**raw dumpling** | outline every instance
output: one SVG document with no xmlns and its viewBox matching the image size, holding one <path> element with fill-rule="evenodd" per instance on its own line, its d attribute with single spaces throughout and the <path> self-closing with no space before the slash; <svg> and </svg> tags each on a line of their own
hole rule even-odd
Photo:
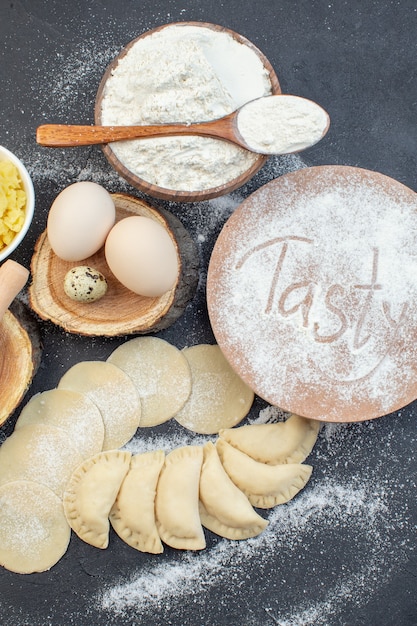
<svg viewBox="0 0 417 626">
<path fill-rule="evenodd" d="M 83 541 L 99 548 L 104 548 L 108 547 L 109 529 L 109 513 L 114 503 L 123 480 L 128 471 L 131 455 L 129 451 L 112 450 L 99 453 L 81 464 L 73 473 L 66 489 L 63 500 L 65 514 L 69 524 L 74 531 Z"/>
<path fill-rule="evenodd" d="M 82 361 L 71 367 L 63 376 L 58 385 L 58 389 L 66 389 L 83 393 L 99 408 L 104 425 L 104 435 L 103 450 L 109 450 L 121 447 L 131 439 L 139 426 L 141 415 L 141 402 L 135 386 L 129 376 L 119 368 L 112 364 L 104 361 Z"/>
<path fill-rule="evenodd" d="M 224 429 L 219 432 L 220 437 L 239 450 L 245 453 L 257 461 L 271 465 L 276 465 L 286 463 L 302 463 L 310 453 L 314 446 L 322 423 L 293 414 L 285 421 L 272 424 L 260 424 L 246 425 L 232 429 Z"/>
<path fill-rule="evenodd" d="M 19 480 L 5 484 L 0 487 L 0 564 L 11 571 L 23 574 L 42 572 L 49 569 L 59 561 L 66 551 L 70 540 L 70 528 L 65 517 L 61 499 L 46 486 L 33 481 Z"/>
<path fill-rule="evenodd" d="M 157 482 L 166 456 L 162 450 L 139 453 L 131 458 L 129 470 L 124 479 L 110 514 L 110 521 L 117 534 L 130 546 L 140 551 L 156 554 L 163 552 L 163 547 L 156 527 L 155 516 L 155 502 Z"/>
<path fill-rule="evenodd" d="M 222 439 L 217 439 L 216 447 L 223 466 L 232 480 L 247 496 L 252 505 L 261 508 L 271 508 L 277 505 L 282 504 L 290 500 L 303 488 L 310 478 L 312 470 L 312 466 L 301 464 L 287 464 L 271 466 L 256 461 L 244 453 L 238 450 Z"/>
<path fill-rule="evenodd" d="M 104 438 L 104 426 L 100 411 L 94 403 L 83 394 L 63 389 L 52 389 L 33 396 L 23 409 L 16 423 L 15 431 L 28 424 L 42 424 L 55 426 L 64 430 L 68 438 L 85 460 L 102 450 Z"/>
<path fill-rule="evenodd" d="M 157 526 L 160 537 L 165 543 L 173 548 L 191 550 L 200 550 L 205 548 L 206 542 L 199 515 L 199 483 L 204 450 L 199 446 L 184 446 L 175 449 L 166 456 L 157 487 L 156 503 L 156 516 Z"/>
<path fill-rule="evenodd" d="M 224 469 L 220 460 L 215 445 L 209 441 L 203 448 L 204 456 L 200 480 L 200 515 L 203 526 L 223 537 L 234 540 L 247 538 L 256 536 L 266 528 L 269 522 L 255 512 L 247 497 L 232 481 Z"/>
<path fill-rule="evenodd" d="M 73 471 L 84 459 L 83 455 L 78 451 L 74 442 L 70 440 L 65 430 L 51 425 L 48 425 L 41 424 L 28 424 L 16 430 L 6 440 L 0 448 L 0 485 L 17 480 L 29 480 L 43 484 L 52 489 L 57 496 L 62 497 L 67 483 Z"/>
<path fill-rule="evenodd" d="M 244 418 L 249 411 L 254 399 L 254 393 L 235 372 L 227 361 L 218 345 L 199 344 L 182 350 L 191 367 L 192 385 L 191 394 L 181 410 L 175 415 L 175 419 L 184 427 L 197 433 L 206 434 L 218 433 L 219 429 L 233 427 Z"/>
<path fill-rule="evenodd" d="M 116 348 L 107 360 L 122 369 L 132 380 L 140 396 L 142 405 L 141 427 L 145 427 L 159 425 L 174 416 L 181 408 L 189 396 L 191 389 L 191 375 L 188 362 L 180 350 L 166 341 L 156 337 L 138 337 L 128 341 Z"/>
</svg>

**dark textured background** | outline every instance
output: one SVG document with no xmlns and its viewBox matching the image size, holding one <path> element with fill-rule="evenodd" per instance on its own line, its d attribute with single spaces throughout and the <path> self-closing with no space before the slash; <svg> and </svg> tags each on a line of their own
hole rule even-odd
<svg viewBox="0 0 417 626">
<path fill-rule="evenodd" d="M 355 0 L 236 0 L 214 1 L 122 0 L 36 0 L 0 1 L 0 143 L 20 156 L 33 176 L 37 198 L 36 217 L 28 237 L 13 257 L 28 266 L 35 240 L 45 226 L 47 211 L 56 194 L 68 183 L 91 178 L 106 185 L 109 190 L 136 192 L 112 173 L 99 148 L 50 151 L 35 146 L 36 125 L 51 121 L 92 123 L 95 93 L 106 66 L 123 46 L 142 32 L 168 22 L 191 20 L 219 23 L 244 35 L 265 53 L 276 70 L 283 91 L 316 100 L 329 112 L 332 123 L 326 139 L 302 155 L 303 165 L 338 164 L 357 166 L 385 173 L 417 191 L 417 85 L 416 76 L 417 6 L 414 0 L 389 1 Z M 338 485 L 340 498 L 355 486 L 365 494 L 362 509 L 346 510 L 342 518 L 336 512 L 319 519 L 312 516 L 303 532 L 295 525 L 286 548 L 284 528 L 277 528 L 276 553 L 239 560 L 206 587 L 200 580 L 194 595 L 169 596 L 118 615 L 101 611 L 92 601 L 100 590 L 119 581 L 126 582 L 139 566 L 152 567 L 152 559 L 135 553 L 112 535 L 108 551 L 98 551 L 73 538 L 67 555 L 47 574 L 19 576 L 0 569 L 0 623 L 4 626 L 73 626 L 169 624 L 188 626 L 256 625 L 305 626 L 413 626 L 417 625 L 416 490 L 416 412 L 413 404 L 395 415 L 338 429 L 322 434 L 311 458 L 315 477 L 300 505 L 326 485 Z M 185 205 L 155 202 L 177 214 L 196 240 L 204 227 L 211 236 L 200 241 L 202 285 L 183 317 L 160 335 L 179 346 L 212 340 L 204 301 L 204 277 L 215 236 L 235 204 L 270 178 L 299 165 L 295 162 L 277 159 L 257 175 L 253 181 L 224 201 Z M 26 397 L 54 386 L 68 366 L 82 359 L 105 358 L 124 338 L 103 340 L 71 336 L 45 322 L 41 326 L 44 348 L 42 364 Z M 167 549 L 162 562 L 181 562 L 183 556 Z M 2 439 L 12 430 L 15 415 L 0 432 Z M 215 547 L 216 539 L 209 536 L 205 559 Z M 376 501 L 383 505 L 377 512 L 371 508 Z"/>
</svg>

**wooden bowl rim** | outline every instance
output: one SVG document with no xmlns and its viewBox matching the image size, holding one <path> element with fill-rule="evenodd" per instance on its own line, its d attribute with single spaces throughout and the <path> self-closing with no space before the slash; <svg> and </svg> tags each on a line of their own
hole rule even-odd
<svg viewBox="0 0 417 626">
<path fill-rule="evenodd" d="M 108 144 L 103 144 L 102 149 L 108 161 L 119 174 L 133 186 L 156 198 L 173 201 L 192 202 L 207 200 L 232 192 L 246 183 L 257 173 L 270 157 L 264 155 L 258 155 L 252 166 L 239 176 L 225 184 L 199 191 L 184 191 L 167 189 L 151 183 L 132 173 L 116 156 Z M 95 124 L 101 124 L 101 105 L 104 88 L 108 78 L 119 62 L 138 41 L 168 27 L 176 26 L 185 27 L 189 26 L 207 28 L 219 32 L 224 32 L 230 35 L 235 40 L 253 50 L 267 70 L 271 84 L 272 94 L 276 95 L 281 93 L 279 81 L 274 69 L 270 62 L 262 51 L 244 36 L 226 27 L 207 22 L 188 21 L 165 24 L 144 32 L 124 46 L 117 56 L 110 62 L 105 71 L 99 85 L 96 97 L 94 112 Z"/>
</svg>

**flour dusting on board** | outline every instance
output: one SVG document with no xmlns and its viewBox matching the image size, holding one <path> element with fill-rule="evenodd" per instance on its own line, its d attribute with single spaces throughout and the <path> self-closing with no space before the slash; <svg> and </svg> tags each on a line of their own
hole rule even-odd
<svg viewBox="0 0 417 626">
<path fill-rule="evenodd" d="M 368 418 L 386 414 L 414 399 L 416 351 L 414 337 L 417 330 L 415 277 L 417 273 L 417 262 L 413 252 L 417 238 L 417 194 L 380 175 L 349 167 L 319 167 L 300 171 L 278 179 L 254 193 L 232 216 L 216 243 L 211 261 L 213 279 L 208 282 L 209 311 L 215 335 L 226 355 L 245 381 L 262 397 L 274 404 L 303 415 L 336 422 L 342 414 L 351 420 Z"/>
</svg>

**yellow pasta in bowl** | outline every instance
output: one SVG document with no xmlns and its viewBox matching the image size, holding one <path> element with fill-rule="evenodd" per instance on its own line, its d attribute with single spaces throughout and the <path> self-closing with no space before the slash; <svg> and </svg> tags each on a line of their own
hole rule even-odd
<svg viewBox="0 0 417 626">
<path fill-rule="evenodd" d="M 34 191 L 31 179 L 26 169 L 22 163 L 15 155 L 0 145 L 0 262 L 6 259 L 22 241 L 26 234 L 32 221 L 34 210 Z"/>
</svg>

